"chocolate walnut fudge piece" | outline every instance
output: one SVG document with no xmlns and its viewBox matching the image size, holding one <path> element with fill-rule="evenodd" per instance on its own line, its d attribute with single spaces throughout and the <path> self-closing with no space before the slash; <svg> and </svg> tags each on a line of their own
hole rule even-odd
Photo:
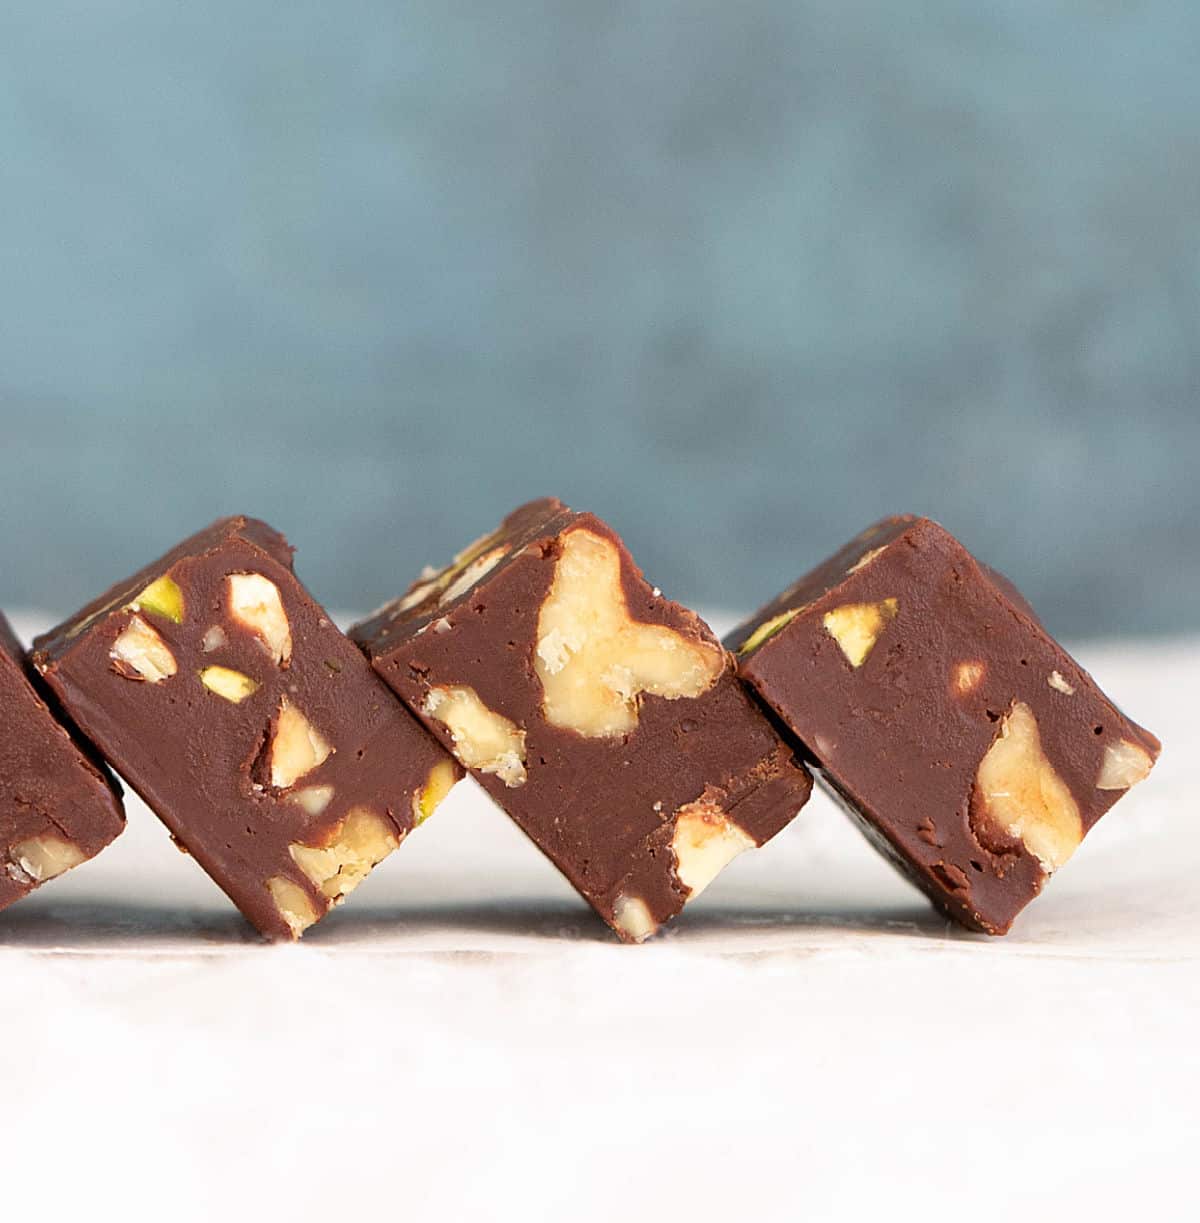
<svg viewBox="0 0 1200 1223">
<path fill-rule="evenodd" d="M 1161 749 L 1157 739 L 1124 716 L 1053 639 L 1009 582 L 979 563 L 944 529 L 926 519 L 906 516 L 882 520 L 772 601 L 726 639 L 739 658 L 739 674 L 809 750 L 872 842 L 950 916 L 976 930 L 1002 935 L 1108 808 L 1148 774 Z"/>
<path fill-rule="evenodd" d="M 0 911 L 43 884 L 95 856 L 123 831 L 125 822 L 118 787 L 91 750 L 58 720 L 35 685 L 37 679 L 27 671 L 24 651 L 4 617 L 0 613 Z"/>
<path fill-rule="evenodd" d="M 701 891 L 740 851 L 765 843 L 791 820 L 810 795 L 811 778 L 738 685 L 728 654 L 700 618 L 650 588 L 616 534 L 598 519 L 546 498 L 518 509 L 492 534 L 474 543 L 441 572 L 429 573 L 406 594 L 351 631 L 380 673 L 623 939 L 641 942 Z"/>
<path fill-rule="evenodd" d="M 398 703 L 292 573 L 292 550 L 281 535 L 255 519 L 228 518 L 194 536 L 35 643 L 34 664 L 76 720 L 167 826 L 178 845 L 192 855 L 258 930 L 271 939 L 296 938 L 341 900 L 428 815 L 462 772 Z"/>
</svg>

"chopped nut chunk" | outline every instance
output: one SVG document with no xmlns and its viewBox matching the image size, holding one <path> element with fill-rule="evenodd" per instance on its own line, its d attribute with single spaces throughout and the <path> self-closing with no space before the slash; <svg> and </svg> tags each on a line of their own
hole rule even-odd
<svg viewBox="0 0 1200 1223">
<path fill-rule="evenodd" d="M 290 930 L 293 938 L 299 938 L 301 934 L 318 920 L 319 916 L 309 897 L 300 886 L 285 877 L 277 876 L 268 880 L 266 886 L 281 916 Z"/>
<path fill-rule="evenodd" d="M 219 696 L 232 703 L 239 704 L 260 689 L 261 685 L 252 678 L 234 670 L 219 666 L 211 666 L 201 670 L 199 674 L 204 686 Z"/>
<path fill-rule="evenodd" d="M 986 669 L 982 662 L 960 662 L 955 668 L 953 681 L 956 692 L 960 695 L 967 695 L 976 689 L 983 679 Z"/>
<path fill-rule="evenodd" d="M 621 585 L 619 555 L 611 542 L 582 528 L 561 536 L 562 553 L 556 568 L 553 584 L 540 613 L 534 667 L 545 694 L 544 709 L 548 722 L 593 738 L 627 734 L 638 725 L 638 696 L 648 693 L 669 699 L 697 696 L 712 686 L 725 668 L 723 653 L 706 642 L 694 640 L 666 626 L 637 623 L 630 617 Z"/>
<path fill-rule="evenodd" d="M 798 608 L 785 611 L 772 617 L 757 627 L 738 648 L 737 653 L 743 655 L 751 653 L 784 627 L 799 614 L 802 609 Z"/>
<path fill-rule="evenodd" d="M 414 818 L 415 826 L 419 826 L 432 816 L 437 808 L 457 782 L 459 775 L 448 759 L 435 764 L 424 787 L 414 798 Z"/>
<path fill-rule="evenodd" d="M 47 834 L 23 841 L 13 846 L 10 851 L 10 858 L 31 880 L 40 883 L 53 879 L 85 861 L 85 856 L 77 845 L 60 837 Z"/>
<path fill-rule="evenodd" d="M 879 546 L 871 549 L 862 555 L 847 571 L 847 575 L 855 573 L 862 569 L 869 564 L 886 550 L 886 546 Z"/>
<path fill-rule="evenodd" d="M 339 902 L 362 882 L 374 867 L 399 846 L 399 838 L 390 823 L 375 812 L 363 806 L 351 810 L 340 824 L 332 831 L 328 840 L 319 845 L 291 845 L 291 854 L 297 865 L 321 892 L 332 901 Z"/>
<path fill-rule="evenodd" d="M 285 697 L 282 701 L 272 744 L 270 759 L 271 783 L 277 789 L 289 789 L 295 782 L 321 765 L 332 754 L 333 748 L 297 707 Z"/>
<path fill-rule="evenodd" d="M 676 872 L 680 880 L 690 891 L 690 899 L 697 897 L 733 859 L 748 849 L 754 848 L 755 842 L 716 805 L 702 800 L 679 809 L 671 847 L 676 859 Z"/>
<path fill-rule="evenodd" d="M 1082 840 L 1083 830 L 1077 802 L 1042 752 L 1036 718 L 1028 705 L 1016 701 L 1001 723 L 996 740 L 980 764 L 977 783 L 985 814 L 1009 835 L 1019 837 L 1049 873 L 1065 863 Z"/>
<path fill-rule="evenodd" d="M 1147 777 L 1153 766 L 1153 760 L 1147 751 L 1131 741 L 1122 740 L 1107 745 L 1096 787 L 1101 790 L 1127 790 Z"/>
<path fill-rule="evenodd" d="M 464 566 L 461 571 L 440 595 L 439 602 L 444 605 L 453 601 L 470 590 L 503 559 L 509 549 L 505 547 L 497 547 L 474 559 Z"/>
<path fill-rule="evenodd" d="M 201 643 L 201 647 L 205 653 L 210 653 L 228 646 L 228 638 L 223 628 L 219 625 L 214 625 L 206 631 Z"/>
<path fill-rule="evenodd" d="M 140 616 L 134 615 L 125 629 L 115 640 L 110 655 L 114 663 L 114 669 L 123 677 L 151 683 L 159 683 L 176 675 L 178 669 L 174 656 L 158 633 Z"/>
<path fill-rule="evenodd" d="M 629 941 L 636 943 L 643 942 L 656 932 L 657 926 L 646 903 L 638 897 L 621 895 L 617 899 L 614 906 L 614 922 L 618 931 Z"/>
<path fill-rule="evenodd" d="M 446 726 L 452 738 L 454 754 L 465 766 L 498 776 L 509 788 L 524 785 L 527 776 L 525 766 L 525 733 L 501 715 L 487 708 L 472 688 L 460 685 L 435 687 L 428 694 L 423 709 L 426 714 Z"/>
<path fill-rule="evenodd" d="M 335 787 L 327 785 L 306 787 L 292 791 L 289 797 L 290 801 L 301 807 L 307 814 L 315 818 L 321 816 L 329 806 L 335 796 Z"/>
<path fill-rule="evenodd" d="M 164 575 L 147 586 L 130 606 L 130 610 L 147 612 L 166 619 L 177 625 L 182 624 L 184 616 L 184 602 L 182 592 L 178 584 L 169 575 Z"/>
<path fill-rule="evenodd" d="M 278 587 L 263 575 L 256 573 L 230 574 L 228 581 L 229 599 L 232 618 L 255 635 L 277 665 L 284 666 L 290 662 L 293 648 L 291 630 Z"/>
<path fill-rule="evenodd" d="M 857 668 L 863 665 L 888 622 L 896 616 L 898 609 L 898 599 L 888 598 L 876 603 L 849 604 L 834 609 L 825 614 L 823 620 L 825 629 L 836 641 L 852 667 Z"/>
</svg>

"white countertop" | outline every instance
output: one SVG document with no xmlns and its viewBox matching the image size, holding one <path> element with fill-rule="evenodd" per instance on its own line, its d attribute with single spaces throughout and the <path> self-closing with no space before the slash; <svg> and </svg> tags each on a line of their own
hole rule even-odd
<svg viewBox="0 0 1200 1223">
<path fill-rule="evenodd" d="M 1200 758 L 1193 693 L 1200 684 L 1200 642 L 1081 647 L 1102 686 L 1165 741 L 1157 772 L 1109 815 L 1003 941 L 953 929 L 873 853 L 833 805 L 819 795 L 765 851 L 744 855 L 659 939 L 638 949 L 617 945 L 583 903 L 470 782 L 299 947 L 266 947 L 132 796 L 127 833 L 97 859 L 0 915 L 0 1030 L 13 1089 L 0 1121 L 6 1217 L 75 1218 L 121 1204 L 128 1220 L 412 1218 L 629 1221 L 657 1216 L 731 1220 L 929 1218 L 951 1209 L 966 1220 L 1054 1217 L 1060 1210 L 1122 1220 L 1154 1201 L 1156 1218 L 1195 1218 L 1200 1195 L 1190 1163 L 1200 1135 L 1200 813 L 1191 771 Z"/>
</svg>

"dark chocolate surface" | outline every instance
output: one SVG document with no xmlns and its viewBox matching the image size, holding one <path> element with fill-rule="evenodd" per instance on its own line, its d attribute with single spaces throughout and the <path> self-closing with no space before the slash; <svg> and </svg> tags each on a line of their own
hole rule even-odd
<svg viewBox="0 0 1200 1223">
<path fill-rule="evenodd" d="M 306 896 L 317 918 L 331 907 L 331 898 L 296 864 L 291 847 L 335 845 L 351 812 L 366 810 L 398 841 L 415 825 L 414 806 L 436 765 L 460 772 L 384 686 L 291 571 L 291 550 L 282 536 L 256 520 L 232 518 L 216 523 L 116 587 L 36 643 L 35 664 L 72 714 L 185 848 L 265 936 L 284 939 L 294 935 L 268 890 L 267 880 L 284 879 Z M 290 657 L 282 660 L 230 613 L 228 577 L 237 574 L 261 574 L 278 589 L 291 633 Z M 321 763 L 286 787 L 274 786 L 268 761 L 284 705 L 301 712 L 332 752 Z M 136 615 L 152 627 L 173 655 L 178 672 L 155 683 L 139 679 L 113 658 L 114 644 Z M 177 584 L 184 603 L 182 620 L 128 607 L 146 587 L 165 573 Z M 259 686 L 237 704 L 205 687 L 199 673 L 210 666 L 232 669 Z M 323 787 L 333 790 L 321 808 Z"/>
<path fill-rule="evenodd" d="M 565 533 L 581 529 L 609 542 L 619 550 L 621 586 L 629 616 L 637 622 L 667 626 L 686 640 L 720 646 L 701 619 L 652 590 L 613 531 L 599 520 L 549 499 L 521 507 L 491 536 L 459 555 L 466 560 L 503 550 L 502 558 L 468 589 L 456 589 L 456 573 L 428 580 L 351 631 L 378 671 L 451 749 L 454 741 L 442 723 L 424 713 L 429 692 L 437 686 L 470 686 L 486 706 L 524 731 L 527 780 L 514 787 L 492 774 L 475 772 L 485 788 L 613 928 L 616 908 L 623 896 L 642 900 L 656 926 L 680 910 L 691 893 L 677 875 L 672 842 L 677 811 L 703 798 L 759 846 L 786 825 L 808 798 L 812 781 L 739 686 L 726 656 L 714 684 L 696 697 L 640 696 L 635 728 L 614 737 L 590 737 L 548 722 L 543 711 L 543 688 L 534 666 L 540 612 L 553 583 Z"/>
<path fill-rule="evenodd" d="M 38 838 L 49 838 L 52 843 L 75 847 L 69 858 L 84 861 L 95 856 L 124 830 L 124 816 L 118 787 L 87 745 L 54 714 L 26 664 L 24 652 L 5 618 L 0 613 L 0 910 L 6 907 L 44 882 L 40 868 L 19 848 Z"/>
<path fill-rule="evenodd" d="M 1033 712 L 1043 753 L 1077 805 L 1084 835 L 1126 790 L 1097 788 L 1108 749 L 1125 741 L 1155 760 L 1161 748 L 1156 738 L 1126 718 L 1047 632 L 1009 582 L 977 563 L 951 535 L 930 520 L 905 516 L 878 523 L 730 633 L 725 643 L 738 651 L 740 675 L 808 749 L 830 787 L 841 797 L 872 841 L 947 913 L 971 928 L 1002 934 L 1045 882 L 1043 863 L 1019 838 L 999 831 L 982 817 L 976 785 L 979 766 L 1017 702 Z M 897 603 L 862 664 L 855 668 L 823 621 L 836 608 L 893 600 Z M 758 629 L 761 643 L 744 650 Z"/>
</svg>

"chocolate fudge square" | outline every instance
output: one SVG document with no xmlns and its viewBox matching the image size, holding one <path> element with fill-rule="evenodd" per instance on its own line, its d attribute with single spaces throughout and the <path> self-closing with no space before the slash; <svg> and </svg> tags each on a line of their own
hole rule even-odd
<svg viewBox="0 0 1200 1223">
<path fill-rule="evenodd" d="M 4 616 L 0 613 L 0 911 L 38 887 L 94 857 L 123 831 L 125 823 L 119 788 L 91 748 L 52 711 L 25 659 L 24 651 Z"/>
<path fill-rule="evenodd" d="M 296 938 L 349 894 L 433 809 L 462 772 L 376 677 L 363 658 L 294 576 L 291 548 L 282 536 L 262 522 L 240 517 L 217 521 L 35 642 L 34 664 L 72 716 L 169 829 L 173 837 L 229 896 L 258 931 L 272 939 Z"/>
<path fill-rule="evenodd" d="M 742 679 L 805 746 L 871 841 L 949 915 L 971 929 L 1002 935 L 1104 813 L 1151 769 L 1161 749 L 1158 740 L 1122 714 L 1088 675 L 1049 635 L 1026 602 L 1005 578 L 977 562 L 954 537 L 929 519 L 903 515 L 878 522 L 728 635 Z"/>
<path fill-rule="evenodd" d="M 740 851 L 765 843 L 791 820 L 810 795 L 811 778 L 734 677 L 732 661 L 704 622 L 648 585 L 618 536 L 600 520 L 547 498 L 521 507 L 490 533 L 351 632 L 380 674 L 625 941 L 641 942 L 699 893 Z"/>
</svg>

